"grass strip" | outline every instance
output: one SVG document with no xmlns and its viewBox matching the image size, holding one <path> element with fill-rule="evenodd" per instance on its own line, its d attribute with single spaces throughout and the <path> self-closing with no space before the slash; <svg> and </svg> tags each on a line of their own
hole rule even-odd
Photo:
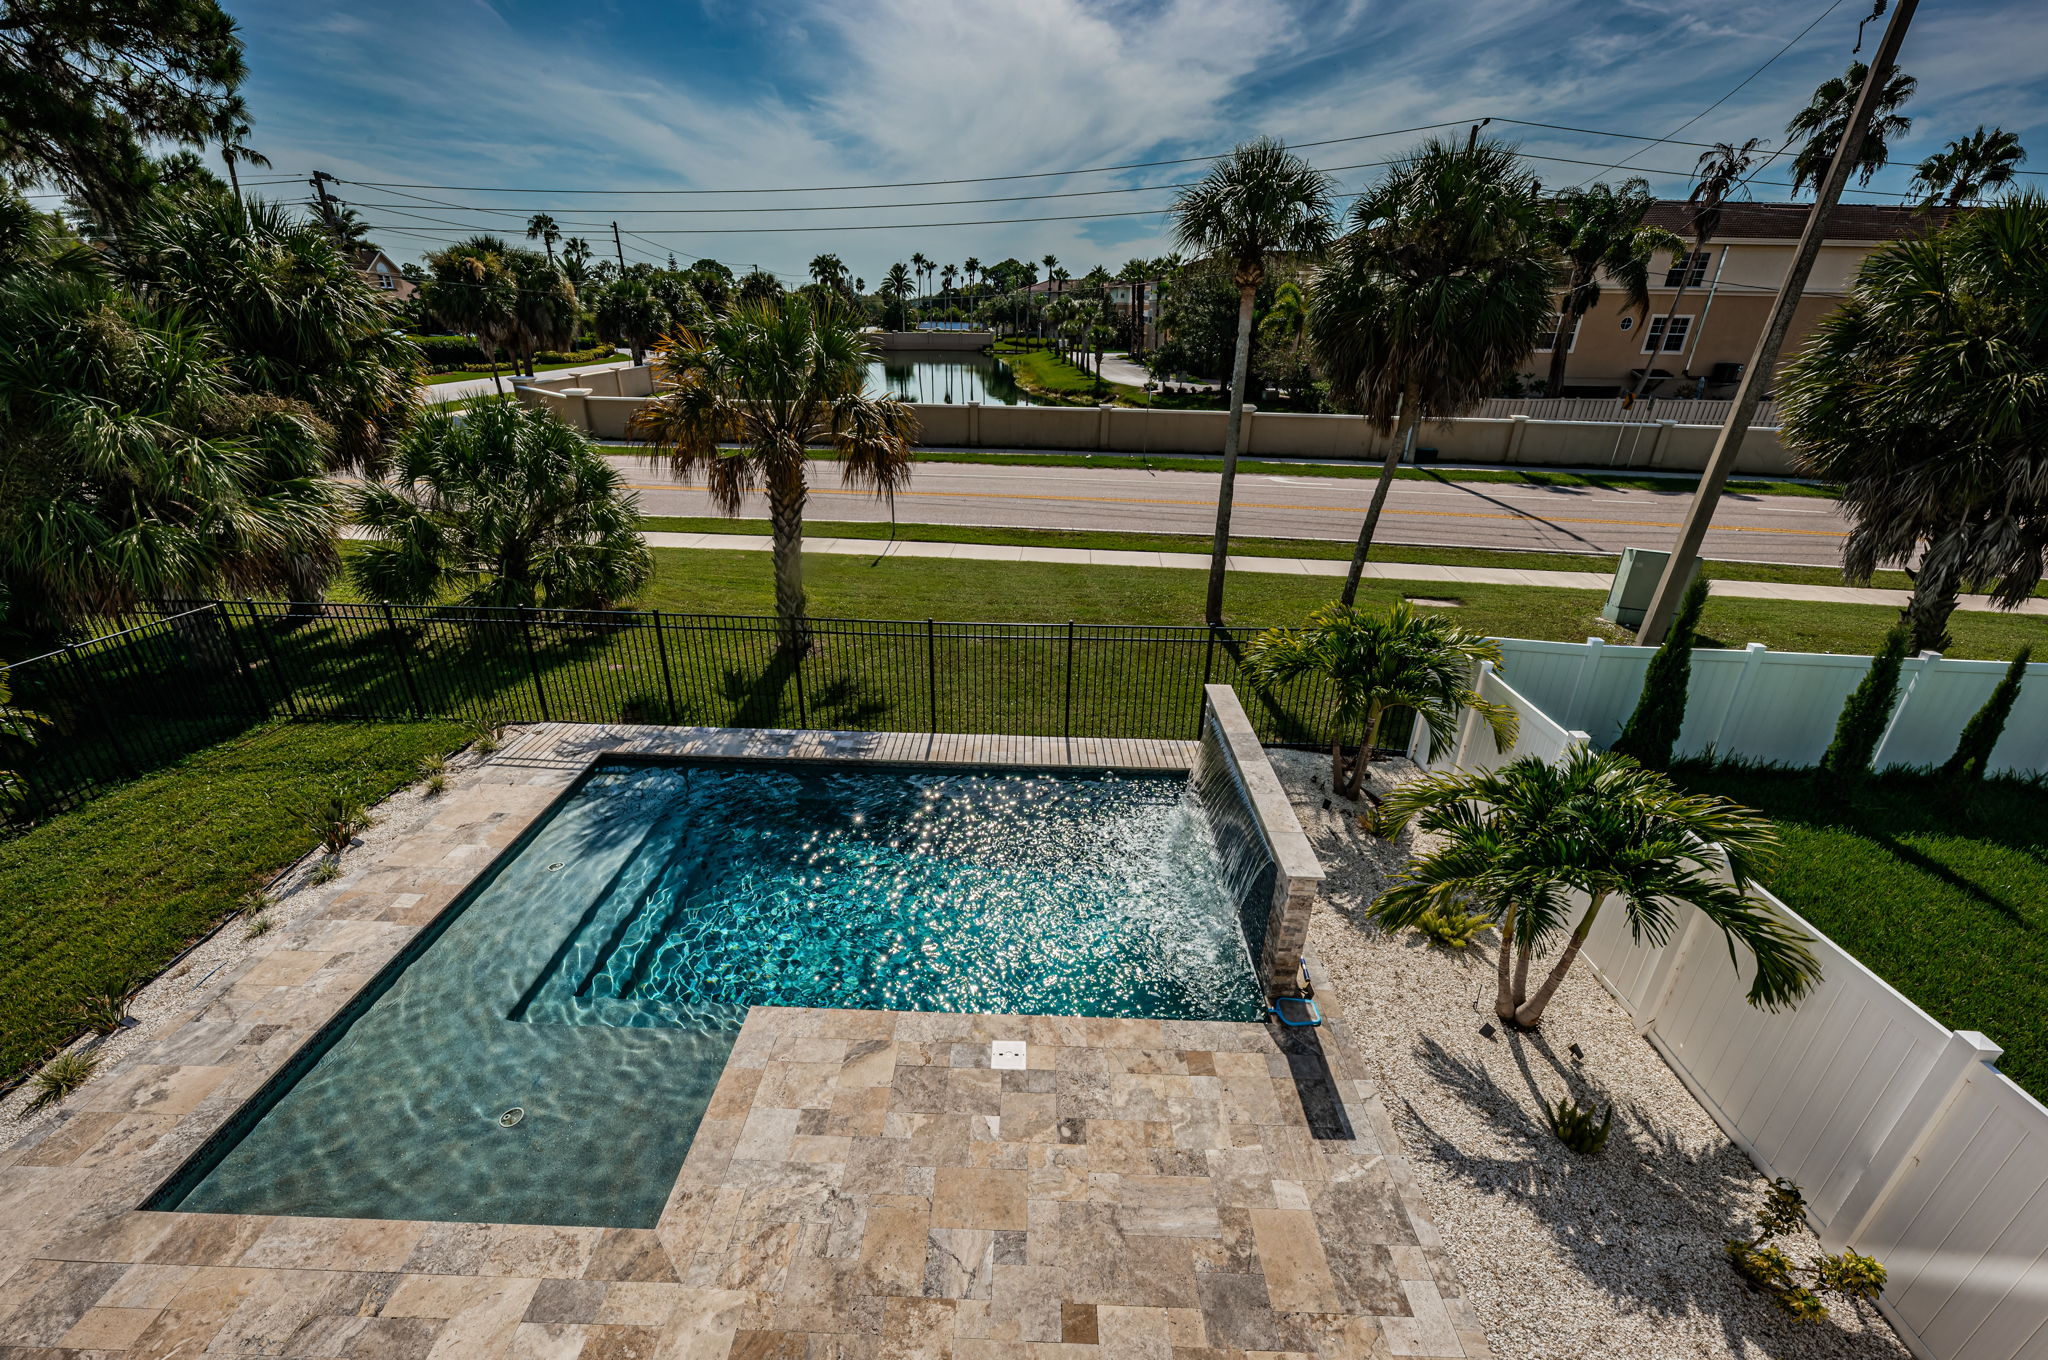
<svg viewBox="0 0 2048 1360">
<path fill-rule="evenodd" d="M 240 899 L 316 845 L 299 812 L 310 799 L 338 782 L 354 783 L 366 801 L 379 800 L 412 780 L 422 757 L 456 750 L 471 736 L 468 727 L 443 722 L 346 724 L 315 723 L 266 726 L 115 788 L 81 808 L 0 842 L 0 1081 L 38 1060 L 82 1029 L 78 1006 L 85 997 L 127 994 L 160 971 L 171 958 L 237 908 Z"/>
<path fill-rule="evenodd" d="M 1825 796 L 1807 771 L 1680 766 L 1679 777 L 1693 791 L 1720 794 L 1761 810 L 1776 820 L 1786 845 L 1782 861 L 1765 879 L 1768 887 L 1819 929 L 1948 1028 L 1980 1030 L 2005 1047 L 2000 1069 L 2036 1097 L 2048 1100 L 2048 785 L 1996 779 L 1962 792 L 1933 774 L 1893 773 L 1874 778 L 1847 801 Z"/>
</svg>

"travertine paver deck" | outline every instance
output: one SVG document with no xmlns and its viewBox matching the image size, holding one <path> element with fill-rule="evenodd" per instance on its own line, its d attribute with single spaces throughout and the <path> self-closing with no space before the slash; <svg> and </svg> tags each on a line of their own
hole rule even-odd
<svg viewBox="0 0 2048 1360">
<path fill-rule="evenodd" d="M 607 1360 L 1150 1356 L 1205 1360 L 1256 1353 L 1459 1356 L 1485 1353 L 1404 1184 L 1393 1133 L 1370 1088 L 1340 1053 L 1341 1021 L 1298 1046 L 1257 1025 L 756 1009 L 749 1018 L 659 1227 L 644 1230 L 145 1212 L 135 1208 L 605 751 L 1186 769 L 1195 744 L 545 725 L 520 731 L 494 759 L 454 776 L 423 830 L 369 836 L 345 872 L 250 955 L 212 977 L 164 979 L 182 998 L 175 1015 L 112 1042 L 105 1070 L 0 1159 L 0 1360 L 33 1356 L 576 1357 Z M 994 1039 L 1024 1041 L 1023 1068 L 998 1068 Z"/>
</svg>

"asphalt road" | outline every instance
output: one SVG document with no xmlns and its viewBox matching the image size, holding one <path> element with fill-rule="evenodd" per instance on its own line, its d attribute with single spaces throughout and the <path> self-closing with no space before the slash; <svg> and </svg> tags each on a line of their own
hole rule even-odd
<svg viewBox="0 0 2048 1360">
<path fill-rule="evenodd" d="M 933 463 L 918 467 L 909 489 L 895 499 L 900 522 L 1134 532 L 1206 533 L 1213 529 L 1217 477 L 1205 473 Z M 1381 521 L 1381 542 L 1615 553 L 1628 546 L 1667 548 L 1689 500 L 1689 492 L 1516 486 L 1512 484 L 1399 480 L 1394 483 Z M 1726 559 L 1837 566 L 1846 525 L 1835 502 L 1819 498 L 1731 495 L 1724 498 L 1706 542 L 1706 555 Z M 1371 493 L 1371 480 L 1263 475 L 1239 476 L 1233 531 L 1246 536 L 1354 539 Z M 705 493 L 634 457 L 612 458 L 639 492 L 644 515 L 714 515 Z M 889 509 L 865 492 L 843 489 L 833 463 L 812 462 L 812 519 L 887 522 Z M 765 519 L 765 507 L 755 499 L 744 513 Z"/>
</svg>

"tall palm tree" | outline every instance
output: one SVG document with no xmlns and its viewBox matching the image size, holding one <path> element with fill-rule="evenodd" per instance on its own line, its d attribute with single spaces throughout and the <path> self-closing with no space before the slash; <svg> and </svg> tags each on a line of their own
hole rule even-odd
<svg viewBox="0 0 2048 1360">
<path fill-rule="evenodd" d="M 1432 909 L 1450 906 L 1485 911 L 1501 926 L 1496 1014 L 1519 1028 L 1536 1028 L 1601 913 L 1610 902 L 1625 912 L 1633 937 L 1660 944 L 1672 935 L 1678 906 L 1693 906 L 1748 956 L 1754 972 L 1747 996 L 1752 1005 L 1772 1010 L 1796 1004 L 1820 978 L 1810 939 L 1749 891 L 1755 875 L 1777 853 L 1776 831 L 1764 817 L 1721 798 L 1684 794 L 1664 775 L 1623 756 L 1580 749 L 1554 767 L 1531 755 L 1482 774 L 1451 772 L 1415 777 L 1391 791 L 1382 810 L 1397 826 L 1412 821 L 1439 841 L 1411 862 L 1399 883 L 1374 902 L 1371 912 L 1385 927 L 1402 928 Z M 1537 990 L 1527 988 L 1531 960 L 1562 936 L 1565 942 Z M 1577 912 L 1573 892 L 1587 899 Z"/>
<path fill-rule="evenodd" d="M 1442 616 L 1419 614 L 1403 599 L 1383 613 L 1359 610 L 1347 604 L 1325 605 L 1312 613 L 1302 628 L 1270 628 L 1248 644 L 1242 667 L 1253 686 L 1264 691 L 1298 679 L 1311 678 L 1328 683 L 1335 709 L 1332 737 L 1332 791 L 1354 799 L 1359 798 L 1386 714 L 1408 709 L 1427 725 L 1438 747 L 1453 743 L 1463 709 L 1473 709 L 1487 721 L 1501 750 L 1511 748 L 1517 736 L 1517 715 L 1511 707 L 1484 699 L 1470 684 L 1476 660 L 1500 661 L 1499 645 L 1484 635 L 1464 630 Z M 1345 734 L 1358 734 L 1357 755 L 1346 761 Z"/>
<path fill-rule="evenodd" d="M 453 331 L 470 335 L 484 351 L 498 392 L 504 391 L 497 372 L 499 353 L 509 351 L 518 325 L 519 281 L 507 258 L 511 248 L 501 238 L 479 234 L 426 257 L 429 277 L 421 292 L 426 312 Z"/>
<path fill-rule="evenodd" d="M 865 374 L 872 352 L 856 314 L 827 293 L 813 298 L 797 292 L 779 301 L 746 301 L 694 331 L 680 331 L 658 357 L 661 384 L 651 402 L 634 416 L 632 428 L 678 476 L 704 471 L 712 502 L 726 515 L 738 516 L 750 491 L 765 490 L 772 527 L 776 609 L 784 653 L 799 656 L 809 644 L 801 555 L 804 512 L 808 496 L 807 449 L 828 447 L 841 465 L 842 481 L 889 499 L 909 478 L 917 420 L 910 406 L 893 396 L 866 396 Z"/>
<path fill-rule="evenodd" d="M 1056 255 L 1047 252 L 1040 261 L 1045 270 L 1045 280 L 1048 284 L 1048 295 L 1051 300 L 1057 301 L 1060 294 L 1059 281 L 1066 276 L 1059 269 L 1059 261 Z"/>
<path fill-rule="evenodd" d="M 890 265 L 878 290 L 885 302 L 884 319 L 885 329 L 899 332 L 907 329 L 906 304 L 914 289 L 909 271 L 903 263 Z"/>
<path fill-rule="evenodd" d="M 551 259 L 527 250 L 507 250 L 503 258 L 512 274 L 516 289 L 509 345 L 528 377 L 535 373 L 536 354 L 542 350 L 563 350 L 572 344 L 577 333 L 580 314 L 575 288 Z"/>
<path fill-rule="evenodd" d="M 1843 136 L 1868 73 L 1867 64 L 1852 60 L 1843 76 L 1829 78 L 1816 88 L 1810 102 L 1787 123 L 1787 133 L 1805 140 L 1792 161 L 1794 194 L 1809 186 L 1817 190 L 1825 176 Z M 1915 78 L 1893 68 L 1879 94 L 1852 170 L 1864 185 L 1888 162 L 1890 142 L 1910 132 L 1912 119 L 1896 111 L 1912 96 L 1918 84 Z"/>
<path fill-rule="evenodd" d="M 559 225 L 551 215 L 542 212 L 533 214 L 528 220 L 525 234 L 528 239 L 538 239 L 542 241 L 546 257 L 551 265 L 554 261 L 554 245 L 561 237 Z"/>
<path fill-rule="evenodd" d="M 594 320 L 599 337 L 608 343 L 627 345 L 634 365 L 644 364 L 649 349 L 660 341 L 676 320 L 670 309 L 644 278 L 628 277 L 612 281 L 599 290 L 595 297 Z"/>
<path fill-rule="evenodd" d="M 932 261 L 920 251 L 913 253 L 911 261 L 912 269 L 917 279 L 920 316 L 924 313 L 923 303 L 925 278 L 932 265 Z"/>
<path fill-rule="evenodd" d="M 2048 455 L 2040 436 L 2048 421 L 2048 207 L 2048 199 L 2031 190 L 1951 218 L 1935 231 L 1891 243 L 1867 256 L 1845 302 L 1821 321 L 1779 385 L 1785 443 L 1802 473 L 1839 483 L 1851 527 L 1844 544 L 1844 574 L 1860 583 L 1885 563 L 1914 568 L 1912 596 L 1903 613 L 1914 650 L 1941 649 L 1960 589 L 1986 586 L 2007 609 L 2027 599 L 2041 579 L 2048 546 Z"/>
<path fill-rule="evenodd" d="M 954 264 L 948 263 L 941 268 L 940 275 L 943 286 L 945 299 L 942 303 L 942 309 L 950 309 L 952 305 L 951 298 L 958 271 Z"/>
<path fill-rule="evenodd" d="M 251 131 L 245 102 L 238 94 L 227 99 L 216 116 L 214 131 L 219 142 L 221 155 L 229 175 L 231 191 L 238 200 L 241 196 L 237 166 L 244 165 L 267 169 L 272 167 L 272 161 L 248 145 L 247 139 Z"/>
<path fill-rule="evenodd" d="M 638 503 L 620 474 L 585 437 L 549 412 L 515 403 L 493 403 L 456 415 L 426 413 L 398 442 L 391 478 L 362 485 L 351 497 L 355 521 L 380 536 L 351 559 L 351 575 L 373 600 L 409 604 L 431 604 L 459 591 L 461 601 L 469 605 L 609 609 L 644 585 L 652 575 L 652 556 L 638 533 Z"/>
<path fill-rule="evenodd" d="M 1603 277 L 1622 292 L 1624 305 L 1646 317 L 1650 305 L 1648 286 L 1650 260 L 1656 253 L 1677 253 L 1686 249 L 1682 239 L 1667 229 L 1644 225 L 1643 219 L 1654 202 L 1647 181 L 1636 177 L 1617 187 L 1603 182 L 1565 190 L 1551 200 L 1546 235 L 1564 265 L 1563 293 L 1558 305 L 1546 391 L 1552 398 L 1560 395 L 1574 335 L 1581 319 L 1597 304 L 1603 292 Z"/>
<path fill-rule="evenodd" d="M 1224 443 L 1224 455 L 1205 616 L 1212 627 L 1222 623 L 1224 578 L 1257 292 L 1265 279 L 1270 257 L 1281 251 L 1303 256 L 1318 254 L 1332 238 L 1333 181 L 1272 138 L 1260 138 L 1239 145 L 1199 181 L 1178 191 L 1172 209 L 1176 245 L 1230 263 L 1239 295 L 1239 313 Z"/>
<path fill-rule="evenodd" d="M 1984 198 L 1988 190 L 2009 185 L 2027 156 L 2016 134 L 1997 128 L 1987 129 L 1980 124 L 1974 133 L 1954 140 L 1919 164 L 1912 184 L 1924 193 L 1923 207 L 1942 206 L 1952 208 Z"/>
<path fill-rule="evenodd" d="M 969 256 L 961 263 L 966 279 L 966 283 L 969 288 L 973 288 L 980 280 L 982 275 L 982 264 L 977 257 Z"/>
<path fill-rule="evenodd" d="M 1669 337 L 1674 319 L 1692 282 L 1691 256 L 1700 254 L 1718 226 L 1728 195 L 1741 184 L 1754 163 L 1761 138 L 1749 138 L 1741 146 L 1719 142 L 1698 157 L 1687 204 L 1689 212 L 1689 255 L 1673 255 L 1673 273 L 1678 277 L 1675 290 L 1656 336 Z M 1643 363 L 1633 390 L 1635 396 L 1640 396 L 1650 379 L 1655 360 L 1655 352 Z M 1669 342 L 1660 339 L 1658 349 L 1664 349 Z"/>
<path fill-rule="evenodd" d="M 572 237 L 563 242 L 563 253 L 559 263 L 563 272 L 573 285 L 580 290 L 591 280 L 590 263 L 593 251 L 586 238 Z"/>
<path fill-rule="evenodd" d="M 1551 314 L 1556 271 L 1547 241 L 1548 217 L 1533 179 L 1520 169 L 1515 149 L 1502 143 L 1436 140 L 1401 160 L 1353 206 L 1347 231 L 1316 278 L 1307 335 L 1340 406 L 1363 413 L 1390 442 L 1362 527 L 1342 599 L 1353 601 L 1397 463 L 1423 416 L 1448 417 L 1498 390 L 1501 380 L 1528 357 Z"/>
</svg>

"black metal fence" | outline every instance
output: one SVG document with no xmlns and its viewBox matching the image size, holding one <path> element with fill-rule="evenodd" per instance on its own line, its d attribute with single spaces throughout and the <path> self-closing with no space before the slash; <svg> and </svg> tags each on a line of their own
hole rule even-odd
<svg viewBox="0 0 2048 1360">
<path fill-rule="evenodd" d="M 209 601 L 151 611 L 118 632 L 16 664 L 8 670 L 16 707 L 46 718 L 42 741 L 7 753 L 24 786 L 11 818 L 28 823 L 78 804 L 98 791 L 265 721 L 452 719 L 482 725 L 529 721 L 662 723 L 713 726 L 1189 739 L 1199 736 L 1203 683 L 1238 685 L 1263 738 L 1274 743 L 1324 745 L 1335 717 L 1327 684 L 1309 681 L 1260 695 L 1242 683 L 1241 652 L 1257 628 L 811 619 L 808 648 L 785 647 L 774 618 L 633 611 L 582 611 Z M 1402 744 L 1406 730 L 1383 731 L 1382 743 Z"/>
</svg>

